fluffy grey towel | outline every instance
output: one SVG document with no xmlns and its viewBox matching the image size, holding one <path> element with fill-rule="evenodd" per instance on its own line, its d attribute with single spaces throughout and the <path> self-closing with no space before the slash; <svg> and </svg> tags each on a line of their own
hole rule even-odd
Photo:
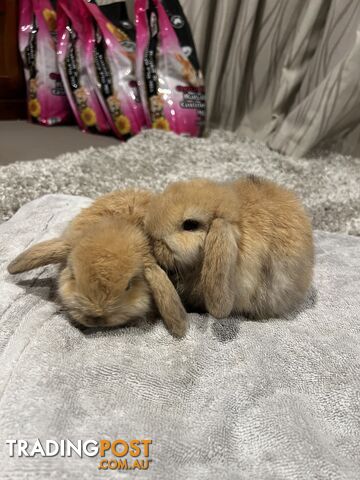
<svg viewBox="0 0 360 480">
<path fill-rule="evenodd" d="M 192 480 L 244 479 L 265 480 L 358 479 L 360 470 L 360 411 L 359 406 L 360 374 L 360 238 L 340 234 L 316 233 L 317 264 L 313 291 L 304 307 L 286 318 L 261 322 L 235 318 L 219 321 L 208 316 L 190 315 L 190 332 L 181 342 L 171 337 L 160 321 L 154 325 L 144 322 L 132 327 L 112 330 L 80 331 L 72 326 L 53 301 L 55 268 L 49 267 L 14 277 L 6 274 L 5 265 L 17 254 L 32 243 L 57 235 L 79 208 L 89 204 L 89 199 L 62 195 L 50 195 L 23 206 L 11 220 L 0 225 L 0 356 L 0 478 L 6 480 L 122 478 Z M 99 458 L 10 457 L 4 442 L 9 439 L 23 439 L 33 442 L 37 438 L 43 441 L 50 439 L 115 439 L 150 438 L 153 442 L 150 451 L 152 463 L 148 471 L 119 472 L 98 470 Z"/>
</svg>

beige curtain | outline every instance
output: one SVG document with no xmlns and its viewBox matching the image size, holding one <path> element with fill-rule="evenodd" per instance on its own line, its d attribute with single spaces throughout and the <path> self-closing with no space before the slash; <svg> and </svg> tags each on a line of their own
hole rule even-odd
<svg viewBox="0 0 360 480">
<path fill-rule="evenodd" d="M 360 149 L 360 0 L 180 0 L 191 25 L 207 84 L 208 120 L 209 126 L 229 129 L 264 140 L 272 148 L 288 154 L 301 155 L 324 140 L 335 142 L 338 149 L 350 153 Z M 133 9 L 133 0 L 128 0 L 129 7 Z"/>
<path fill-rule="evenodd" d="M 360 116 L 360 0 L 180 0 L 191 24 L 206 77 L 208 92 L 208 120 L 210 125 L 233 130 L 265 140 L 271 148 L 288 154 L 301 155 L 324 140 L 337 140 L 339 148 L 346 152 L 358 148 L 360 132 L 359 124 Z"/>
</svg>

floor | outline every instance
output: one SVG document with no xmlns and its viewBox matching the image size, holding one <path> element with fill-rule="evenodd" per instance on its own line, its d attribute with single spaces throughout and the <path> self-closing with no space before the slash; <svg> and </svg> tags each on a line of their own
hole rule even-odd
<svg viewBox="0 0 360 480">
<path fill-rule="evenodd" d="M 120 142 L 114 137 L 83 133 L 75 126 L 47 127 L 32 124 L 25 121 L 0 121 L 0 165 L 6 165 L 16 161 L 23 161 L 47 158 L 52 158 L 63 153 L 72 152 L 91 147 L 105 147 L 111 145 L 115 145 Z"/>
</svg>

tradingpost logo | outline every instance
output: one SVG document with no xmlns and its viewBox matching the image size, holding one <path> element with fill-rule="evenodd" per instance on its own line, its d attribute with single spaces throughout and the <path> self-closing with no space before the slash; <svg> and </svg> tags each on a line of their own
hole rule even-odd
<svg viewBox="0 0 360 480">
<path fill-rule="evenodd" d="M 86 457 L 99 457 L 98 470 L 148 470 L 152 461 L 150 457 L 150 448 L 152 444 L 152 439 L 135 439 L 127 440 L 119 438 L 112 441 L 107 439 L 95 440 L 79 440 L 73 443 L 70 439 L 54 440 L 48 440 L 42 441 L 38 438 L 32 444 L 26 440 L 11 439 L 6 441 L 9 449 L 9 456 L 12 457 L 70 457 L 77 456 L 81 458 Z"/>
</svg>

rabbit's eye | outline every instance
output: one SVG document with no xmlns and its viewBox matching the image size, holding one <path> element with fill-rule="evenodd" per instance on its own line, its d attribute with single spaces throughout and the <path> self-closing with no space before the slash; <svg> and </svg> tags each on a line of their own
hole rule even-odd
<svg viewBox="0 0 360 480">
<path fill-rule="evenodd" d="M 199 229 L 200 227 L 200 223 L 197 221 L 192 219 L 188 219 L 184 221 L 182 225 L 183 230 L 190 231 L 195 231 Z"/>
<path fill-rule="evenodd" d="M 133 284 L 132 280 L 130 280 L 125 290 L 128 291 L 129 291 L 132 286 L 132 282 Z"/>
</svg>

